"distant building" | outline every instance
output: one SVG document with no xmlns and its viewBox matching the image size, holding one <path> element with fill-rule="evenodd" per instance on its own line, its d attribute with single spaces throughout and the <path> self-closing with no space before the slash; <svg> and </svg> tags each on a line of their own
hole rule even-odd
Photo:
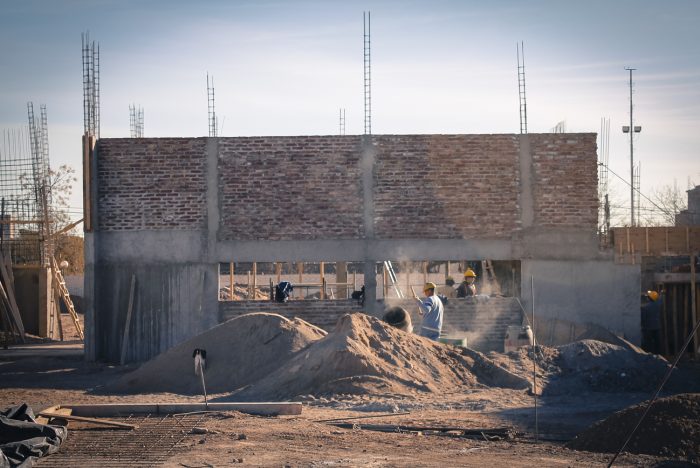
<svg viewBox="0 0 700 468">
<path fill-rule="evenodd" d="M 682 211 L 675 216 L 675 222 L 676 226 L 687 226 L 700 225 L 700 185 L 699 185 L 687 191 L 688 199 L 687 209 Z"/>
</svg>

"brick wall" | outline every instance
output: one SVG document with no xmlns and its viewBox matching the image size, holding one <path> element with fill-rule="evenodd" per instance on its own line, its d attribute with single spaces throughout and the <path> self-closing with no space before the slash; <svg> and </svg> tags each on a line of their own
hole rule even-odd
<svg viewBox="0 0 700 468">
<path fill-rule="evenodd" d="M 219 313 L 220 321 L 223 322 L 232 318 L 249 313 L 264 312 L 275 313 L 290 318 L 298 317 L 328 331 L 332 330 L 341 316 L 348 313 L 361 312 L 363 307 L 354 300 L 308 300 L 306 301 L 292 301 L 285 303 L 278 303 L 267 301 L 225 301 L 219 302 Z"/>
<path fill-rule="evenodd" d="M 97 171 L 98 222 L 97 229 L 103 231 L 117 231 L 156 229 L 178 230 L 193 229 L 202 229 L 206 227 L 206 140 L 202 138 L 159 138 L 155 139 L 101 139 L 98 144 Z"/>
<path fill-rule="evenodd" d="M 335 239 L 359 238 L 363 236 L 362 209 L 362 192 L 360 168 L 360 136 L 326 136 L 312 137 L 219 138 L 219 181 L 221 224 L 219 234 L 220 239 L 265 239 L 274 240 L 330 238 Z"/>
<path fill-rule="evenodd" d="M 391 135 L 373 137 L 378 147 L 375 187 L 375 205 L 376 235 L 380 238 L 507 238 L 520 225 L 517 204 L 519 179 L 518 172 L 518 137 L 513 135 Z"/>
<path fill-rule="evenodd" d="M 508 239 L 521 228 L 519 206 L 519 137 L 515 135 L 384 135 L 372 137 L 377 149 L 374 173 L 374 217 L 376 238 L 397 238 Z M 360 136 L 314 136 L 306 137 L 219 138 L 218 180 L 219 238 L 225 240 L 355 239 L 364 237 L 361 160 L 362 145 Z M 161 138 L 157 139 L 101 139 L 98 145 L 97 170 L 98 230 L 185 229 L 206 229 L 207 138 Z M 535 226 L 554 228 L 595 229 L 597 222 L 597 176 L 595 134 L 531 134 Z"/>
<path fill-rule="evenodd" d="M 542 227 L 555 227 L 596 229 L 598 212 L 597 180 L 596 136 L 593 132 L 586 134 L 530 134 L 530 144 L 533 162 L 535 214 L 535 224 Z"/>
<path fill-rule="evenodd" d="M 508 325 L 522 325 L 522 315 L 516 299 L 494 297 L 485 302 L 478 302 L 472 298 L 458 299 L 451 299 L 445 311 L 443 331 L 452 337 L 467 337 L 469 347 L 482 351 L 503 351 L 503 342 Z M 353 300 L 327 300 L 323 301 L 292 301 L 282 304 L 265 301 L 219 301 L 219 317 L 222 322 L 243 314 L 258 312 L 266 312 L 275 313 L 289 318 L 298 317 L 328 331 L 332 330 L 340 317 L 347 313 L 362 312 L 361 307 Z M 421 318 L 417 312 L 417 307 L 412 300 L 403 300 L 391 299 L 386 302 L 386 307 L 400 305 L 411 313 L 415 331 L 419 333 Z"/>
</svg>

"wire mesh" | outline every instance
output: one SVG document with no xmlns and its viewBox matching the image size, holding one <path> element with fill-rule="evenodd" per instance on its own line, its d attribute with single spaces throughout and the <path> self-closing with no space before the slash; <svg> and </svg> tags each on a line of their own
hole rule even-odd
<svg viewBox="0 0 700 468">
<path fill-rule="evenodd" d="M 135 430 L 125 430 L 109 428 L 84 428 L 69 430 L 69 434 L 58 453 L 39 459 L 38 466 L 65 467 L 147 467 L 161 465 L 173 456 L 187 449 L 183 443 L 185 439 L 192 436 L 192 429 L 202 423 L 208 415 L 204 414 L 191 414 L 189 415 L 149 415 L 134 417 L 111 419 L 137 425 Z"/>
<path fill-rule="evenodd" d="M 14 264 L 27 265 L 39 265 L 45 262 L 44 240 L 45 236 L 42 197 L 41 192 L 44 188 L 45 179 L 37 180 L 44 164 L 33 153 L 31 131 L 28 126 L 16 129 L 3 130 L 0 152 L 0 246 L 4 252 L 9 252 Z"/>
</svg>

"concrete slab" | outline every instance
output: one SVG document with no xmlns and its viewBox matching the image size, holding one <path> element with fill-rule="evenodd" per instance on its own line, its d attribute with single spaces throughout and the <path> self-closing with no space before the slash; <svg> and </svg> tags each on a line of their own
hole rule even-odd
<svg viewBox="0 0 700 468">
<path fill-rule="evenodd" d="M 82 342 L 76 341 L 71 342 L 53 342 L 30 344 L 12 345 L 7 349 L 0 348 L 0 360 L 14 359 L 19 358 L 50 357 L 79 357 L 84 355 L 84 347 Z"/>
</svg>

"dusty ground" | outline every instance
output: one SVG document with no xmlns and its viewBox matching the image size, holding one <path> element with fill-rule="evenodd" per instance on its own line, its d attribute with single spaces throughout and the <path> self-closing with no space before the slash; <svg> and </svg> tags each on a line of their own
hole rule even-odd
<svg viewBox="0 0 700 468">
<path fill-rule="evenodd" d="M 182 467 L 233 466 L 426 466 L 605 466 L 611 455 L 567 450 L 562 444 L 593 422 L 604 418 L 614 411 L 643 400 L 648 394 L 621 393 L 613 394 L 592 393 L 575 396 L 562 395 L 540 399 L 538 417 L 540 443 L 533 442 L 534 424 L 533 397 L 524 391 L 497 389 L 479 389 L 457 394 L 444 394 L 438 399 L 428 395 L 412 398 L 385 396 L 351 396 L 307 401 L 301 416 L 260 417 L 231 413 L 224 416 L 207 416 L 197 420 L 196 425 L 216 433 L 189 434 L 193 421 L 177 426 L 171 422 L 176 433 L 166 440 L 175 447 L 162 459 L 162 466 Z M 28 347 L 0 351 L 0 402 L 2 406 L 26 401 L 37 410 L 56 404 L 98 402 L 159 401 L 201 401 L 202 397 L 188 397 L 171 394 L 117 395 L 100 393 L 100 387 L 134 368 L 83 362 L 80 345 L 39 344 Z M 136 435 L 71 423 L 67 442 L 60 453 L 41 461 L 40 466 L 106 466 L 98 456 L 102 446 L 125 447 L 119 454 L 136 458 L 122 466 L 154 466 L 158 461 L 147 459 L 148 445 L 139 441 Z M 469 428 L 511 427 L 522 434 L 515 439 L 498 441 L 474 440 L 442 435 L 403 433 L 381 433 L 361 429 L 362 423 L 454 426 Z M 357 429 L 343 429 L 316 421 L 326 419 L 376 415 L 407 410 L 408 415 L 353 421 L 361 423 Z M 664 459 L 643 455 L 623 455 L 617 466 L 655 466 Z"/>
</svg>

